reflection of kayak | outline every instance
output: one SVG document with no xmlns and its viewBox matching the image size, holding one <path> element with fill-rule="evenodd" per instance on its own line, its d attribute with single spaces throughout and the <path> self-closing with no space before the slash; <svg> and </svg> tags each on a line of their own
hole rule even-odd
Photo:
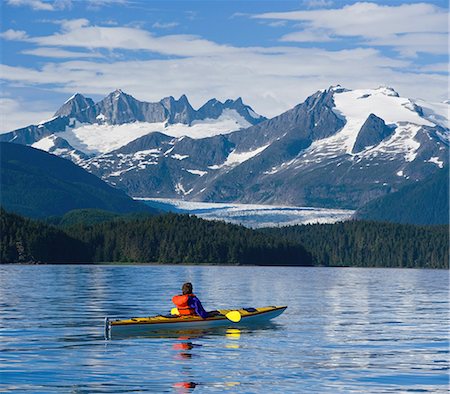
<svg viewBox="0 0 450 394">
<path fill-rule="evenodd" d="M 286 310 L 287 306 L 268 306 L 259 308 L 247 308 L 235 310 L 223 310 L 210 312 L 210 316 L 204 319 L 198 316 L 170 316 L 172 315 L 135 318 L 120 320 L 112 320 L 108 318 L 105 319 L 105 334 L 106 338 L 110 338 L 111 334 L 115 335 L 126 334 L 137 334 L 155 330 L 168 329 L 203 328 L 216 327 L 239 326 L 250 324 L 257 324 L 265 322 L 278 316 Z M 231 321 L 226 317 L 230 312 L 239 313 L 241 316 L 240 322 L 236 323 Z"/>
</svg>

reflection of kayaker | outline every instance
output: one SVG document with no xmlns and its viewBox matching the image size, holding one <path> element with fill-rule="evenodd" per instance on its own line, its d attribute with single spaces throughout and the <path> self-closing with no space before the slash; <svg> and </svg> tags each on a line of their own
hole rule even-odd
<svg viewBox="0 0 450 394">
<path fill-rule="evenodd" d="M 173 303 L 176 305 L 179 315 L 192 316 L 199 316 L 204 319 L 208 316 L 208 312 L 206 312 L 201 303 L 199 299 L 193 293 L 193 287 L 191 283 L 187 282 L 182 285 L 182 295 L 177 295 L 172 298 Z"/>
</svg>

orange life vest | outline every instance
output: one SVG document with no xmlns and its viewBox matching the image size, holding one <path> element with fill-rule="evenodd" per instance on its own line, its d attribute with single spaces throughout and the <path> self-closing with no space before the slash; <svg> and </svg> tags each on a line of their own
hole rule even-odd
<svg viewBox="0 0 450 394">
<path fill-rule="evenodd" d="M 180 315 L 195 315 L 195 311 L 194 309 L 189 307 L 188 305 L 188 301 L 189 297 L 195 297 L 195 295 L 193 294 L 188 294 L 184 295 L 177 295 L 172 298 L 173 303 L 176 305 Z"/>
</svg>

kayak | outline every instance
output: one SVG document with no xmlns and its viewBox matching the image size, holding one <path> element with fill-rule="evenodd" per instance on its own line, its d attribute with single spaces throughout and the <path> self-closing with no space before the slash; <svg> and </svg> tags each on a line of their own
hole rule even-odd
<svg viewBox="0 0 450 394">
<path fill-rule="evenodd" d="M 234 310 L 228 309 L 209 312 L 209 316 L 203 320 L 200 316 L 160 315 L 149 317 L 141 317 L 119 320 L 120 319 L 112 320 L 106 316 L 105 321 L 105 338 L 109 339 L 113 335 L 127 335 L 144 333 L 150 331 L 173 329 L 178 330 L 183 329 L 225 327 L 243 326 L 250 324 L 259 324 L 270 320 L 280 315 L 286 310 L 287 306 L 267 306 L 256 308 L 245 308 Z M 234 316 L 237 314 L 241 315 L 239 322 L 232 321 L 227 316 Z"/>
</svg>

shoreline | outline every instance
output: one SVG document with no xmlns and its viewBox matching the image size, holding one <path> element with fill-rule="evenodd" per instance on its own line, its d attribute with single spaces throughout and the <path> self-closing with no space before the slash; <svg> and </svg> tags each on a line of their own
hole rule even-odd
<svg viewBox="0 0 450 394">
<path fill-rule="evenodd" d="M 52 263 L 39 262 L 17 263 L 6 263 L 0 262 L 0 266 L 11 266 L 15 265 L 20 266 L 73 266 L 77 265 L 88 266 L 159 266 L 178 267 L 182 266 L 187 267 L 196 267 L 200 266 L 211 267 L 235 267 L 272 268 L 340 268 L 344 269 L 347 268 L 352 269 L 356 268 L 361 269 L 400 269 L 429 270 L 442 270 L 449 271 L 450 268 L 411 267 L 393 267 L 371 266 L 360 266 L 338 265 L 332 265 L 328 266 L 322 265 L 270 265 L 240 264 L 218 264 L 186 263 L 168 263 L 146 262 L 98 262 Z"/>
</svg>

